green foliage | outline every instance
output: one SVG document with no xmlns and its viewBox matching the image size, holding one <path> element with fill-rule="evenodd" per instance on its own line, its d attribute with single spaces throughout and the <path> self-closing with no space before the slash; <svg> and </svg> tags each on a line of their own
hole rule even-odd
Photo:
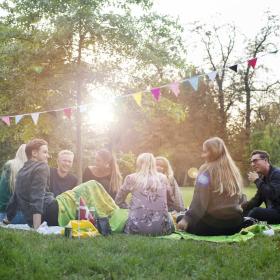
<svg viewBox="0 0 280 280">
<path fill-rule="evenodd" d="M 184 49 L 179 35 L 181 28 L 176 22 L 168 18 L 146 12 L 143 16 L 135 17 L 131 15 L 132 8 L 131 4 L 137 4 L 145 9 L 151 6 L 151 2 L 147 0 L 113 1 L 4 1 L 2 7 L 7 13 L 0 23 L 1 33 L 0 50 L 2 55 L 0 59 L 1 65 L 5 65 L 0 71 L 0 89 L 1 95 L 0 113 L 5 114 L 19 114 L 29 112 L 42 111 L 76 105 L 78 91 L 82 93 L 81 103 L 93 102 L 90 88 L 99 85 L 113 85 L 120 93 L 124 88 L 132 88 L 136 86 L 135 81 L 129 79 L 126 84 L 122 83 L 124 72 L 129 78 L 129 74 L 137 71 L 137 79 L 141 79 L 141 75 L 153 67 L 161 69 L 183 65 L 179 52 L 183 53 Z M 34 137 L 42 137 L 49 141 L 51 153 L 55 154 L 60 148 L 69 148 L 76 151 L 76 117 L 73 115 L 72 121 L 62 120 L 61 115 L 54 118 L 55 111 L 52 116 L 41 114 L 38 126 L 34 126 L 26 117 L 16 126 L 6 127 L 0 142 L 4 143 L 6 138 L 17 139 L 17 143 L 25 142 Z M 84 164 L 91 162 L 94 151 L 101 146 L 112 145 L 110 137 L 111 132 L 99 134 L 83 124 L 83 132 L 84 146 L 83 150 Z M 120 65 L 133 63 L 130 71 Z M 159 53 L 158 43 L 162 47 Z"/>
<path fill-rule="evenodd" d="M 121 173 L 122 173 L 123 178 L 128 175 L 135 172 L 136 170 L 136 155 L 134 154 L 131 151 L 127 153 L 121 152 L 118 155 L 118 161 Z"/>
<path fill-rule="evenodd" d="M 272 164 L 278 166 L 280 166 L 280 130 L 279 126 L 276 126 L 272 124 L 267 124 L 263 130 L 254 130 L 251 136 L 251 146 L 252 150 L 256 149 L 260 150 L 264 150 L 268 152 L 270 155 Z"/>
</svg>

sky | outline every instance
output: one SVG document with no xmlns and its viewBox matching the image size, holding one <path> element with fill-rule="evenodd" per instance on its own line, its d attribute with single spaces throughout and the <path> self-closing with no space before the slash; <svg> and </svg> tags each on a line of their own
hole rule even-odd
<svg viewBox="0 0 280 280">
<path fill-rule="evenodd" d="M 186 26 L 191 22 L 197 20 L 207 22 L 213 22 L 214 17 L 215 19 L 218 14 L 224 19 L 224 22 L 234 22 L 245 34 L 250 35 L 254 33 L 260 25 L 263 16 L 263 12 L 269 9 L 274 13 L 280 15 L 280 2 L 276 0 L 211 0 L 213 1 L 199 0 L 190 1 L 186 0 L 154 0 L 154 9 L 160 13 L 169 14 L 175 17 L 179 17 L 180 21 Z"/>
<path fill-rule="evenodd" d="M 202 23 L 211 24 L 215 23 L 219 25 L 225 23 L 232 23 L 237 26 L 238 30 L 247 37 L 253 37 L 260 29 L 264 21 L 264 12 L 269 10 L 274 14 L 278 14 L 280 17 L 280 1 L 276 0 L 211 0 L 213 1 L 199 0 L 190 1 L 186 0 L 153 0 L 154 4 L 153 9 L 159 13 L 166 14 L 179 19 L 180 22 L 186 30 L 184 34 L 188 49 L 188 61 L 198 67 L 203 67 L 202 44 L 196 41 L 192 42 L 191 33 L 187 31 L 193 21 L 199 21 Z M 280 49 L 277 55 L 269 55 L 262 58 L 262 62 L 272 69 L 271 75 L 280 77 L 280 70 L 276 67 L 275 62 L 276 59 L 280 61 Z M 242 40 L 236 43 L 237 47 L 242 48 Z M 280 39 L 277 40 L 276 45 L 280 46 Z M 241 62 L 244 58 L 242 53 L 240 58 Z"/>
</svg>

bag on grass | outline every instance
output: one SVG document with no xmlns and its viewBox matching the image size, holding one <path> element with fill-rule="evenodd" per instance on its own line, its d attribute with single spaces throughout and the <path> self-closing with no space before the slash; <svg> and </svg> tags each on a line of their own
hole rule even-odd
<svg viewBox="0 0 280 280">
<path fill-rule="evenodd" d="M 96 228 L 90 221 L 86 220 L 71 220 L 66 227 L 68 228 L 72 228 L 72 232 L 71 236 L 74 238 L 81 238 L 94 237 L 100 235 L 97 229 Z M 65 233 L 65 229 L 63 229 L 61 233 L 62 234 L 64 235 Z"/>
<path fill-rule="evenodd" d="M 95 225 L 97 228 L 99 232 L 100 233 L 104 236 L 106 236 L 112 233 L 111 228 L 110 226 L 108 217 L 99 217 L 95 219 Z"/>
</svg>

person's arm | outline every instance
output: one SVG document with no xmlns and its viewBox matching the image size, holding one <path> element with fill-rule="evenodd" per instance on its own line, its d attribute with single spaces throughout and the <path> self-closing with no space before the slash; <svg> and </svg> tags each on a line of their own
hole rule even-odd
<svg viewBox="0 0 280 280">
<path fill-rule="evenodd" d="M 31 212 L 33 216 L 33 226 L 36 230 L 40 225 L 41 223 L 41 219 L 44 211 L 44 201 L 45 191 L 48 185 L 49 169 L 48 165 L 44 163 L 42 163 L 33 171 L 33 175 L 30 188 L 30 202 Z"/>
<path fill-rule="evenodd" d="M 259 207 L 263 202 L 264 201 L 262 196 L 261 189 L 257 189 L 255 196 L 248 201 L 244 200 L 244 202 L 242 202 L 241 206 L 245 215 L 253 208 L 255 207 Z"/>
<path fill-rule="evenodd" d="M 6 214 L 7 212 L 5 222 L 7 224 L 9 224 L 16 215 L 17 209 L 17 197 L 15 192 L 11 197 L 8 204 L 6 208 Z"/>
<path fill-rule="evenodd" d="M 129 174 L 125 179 L 123 184 L 120 188 L 115 198 L 115 203 L 121 208 L 128 208 L 128 206 L 126 202 L 125 201 L 128 194 L 129 193 L 131 192 L 133 185 L 133 180 Z"/>
<path fill-rule="evenodd" d="M 172 183 L 173 187 L 174 201 L 173 206 L 175 210 L 179 212 L 180 211 L 184 211 L 185 207 L 184 209 L 184 204 L 183 199 L 181 194 L 180 189 L 177 182 L 175 178 L 174 178 Z"/>
<path fill-rule="evenodd" d="M 54 179 L 54 175 L 53 170 L 54 169 L 50 168 L 50 180 L 49 189 L 48 191 L 53 193 L 54 194 L 55 194 L 55 190 Z"/>
<path fill-rule="evenodd" d="M 276 170 L 271 174 L 271 178 L 269 182 L 265 182 L 260 178 L 256 179 L 255 182 L 256 185 L 258 189 L 260 189 L 264 197 L 265 197 L 271 200 L 274 200 L 280 197 L 280 171 Z"/>
<path fill-rule="evenodd" d="M 13 194 L 10 187 L 11 173 L 10 163 L 6 163 L 3 167 L 2 173 L 1 174 L 0 185 L 1 193 L 0 195 L 1 197 L 3 205 L 5 200 L 6 202 L 6 209 L 3 211 L 7 212 L 8 206 L 10 203 L 9 209 L 10 219 L 7 219 L 7 214 L 5 218 L 5 219 L 7 223 L 12 220 L 16 213 L 17 206 L 16 197 L 13 197 Z"/>
<path fill-rule="evenodd" d="M 89 167 L 86 167 L 86 168 L 83 173 L 82 177 L 82 181 L 83 183 L 85 182 L 89 182 L 87 181 L 91 180 L 91 175 L 92 175 L 90 170 Z"/>
<path fill-rule="evenodd" d="M 189 209 L 186 213 L 186 214 L 185 218 L 187 222 L 191 221 L 193 223 L 191 224 L 196 224 L 205 214 L 207 211 L 209 202 L 210 192 L 210 178 L 208 174 L 209 173 L 203 173 L 199 175 L 196 182 L 195 189 L 191 204 Z"/>
<path fill-rule="evenodd" d="M 42 215 L 40 214 L 33 214 L 33 227 L 36 231 L 38 229 L 41 224 L 42 220 L 41 222 Z"/>
<path fill-rule="evenodd" d="M 73 183 L 73 187 L 76 187 L 78 184 L 78 179 L 74 174 L 73 177 L 74 175 Z"/>
<path fill-rule="evenodd" d="M 167 205 L 168 209 L 174 209 L 176 208 L 175 203 L 175 198 L 172 186 L 170 183 L 170 182 L 165 175 L 161 174 L 160 179 L 161 183 L 166 189 L 167 201 Z"/>
</svg>

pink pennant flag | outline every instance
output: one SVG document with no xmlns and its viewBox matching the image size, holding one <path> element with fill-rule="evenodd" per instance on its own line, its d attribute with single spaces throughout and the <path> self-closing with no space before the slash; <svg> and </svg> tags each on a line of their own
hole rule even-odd
<svg viewBox="0 0 280 280">
<path fill-rule="evenodd" d="M 40 113 L 36 112 L 37 113 L 33 113 L 32 112 L 31 117 L 35 125 L 37 125 Z"/>
<path fill-rule="evenodd" d="M 72 113 L 72 108 L 64 108 L 63 111 L 64 111 L 64 115 L 69 119 L 71 119 Z"/>
<path fill-rule="evenodd" d="M 5 116 L 1 118 L 2 120 L 6 125 L 10 126 L 10 117 L 9 116 Z"/>
<path fill-rule="evenodd" d="M 156 100 L 157 101 L 159 101 L 161 93 L 160 90 L 160 88 L 155 88 L 151 89 L 151 92 L 153 96 Z"/>
<path fill-rule="evenodd" d="M 250 60 L 248 60 L 248 65 L 252 67 L 254 69 L 256 65 L 257 59 L 258 58 L 254 58 Z"/>
<path fill-rule="evenodd" d="M 176 95 L 177 98 L 180 92 L 179 85 L 179 83 L 178 82 L 173 82 L 173 83 L 169 85 L 170 90 Z"/>
</svg>

